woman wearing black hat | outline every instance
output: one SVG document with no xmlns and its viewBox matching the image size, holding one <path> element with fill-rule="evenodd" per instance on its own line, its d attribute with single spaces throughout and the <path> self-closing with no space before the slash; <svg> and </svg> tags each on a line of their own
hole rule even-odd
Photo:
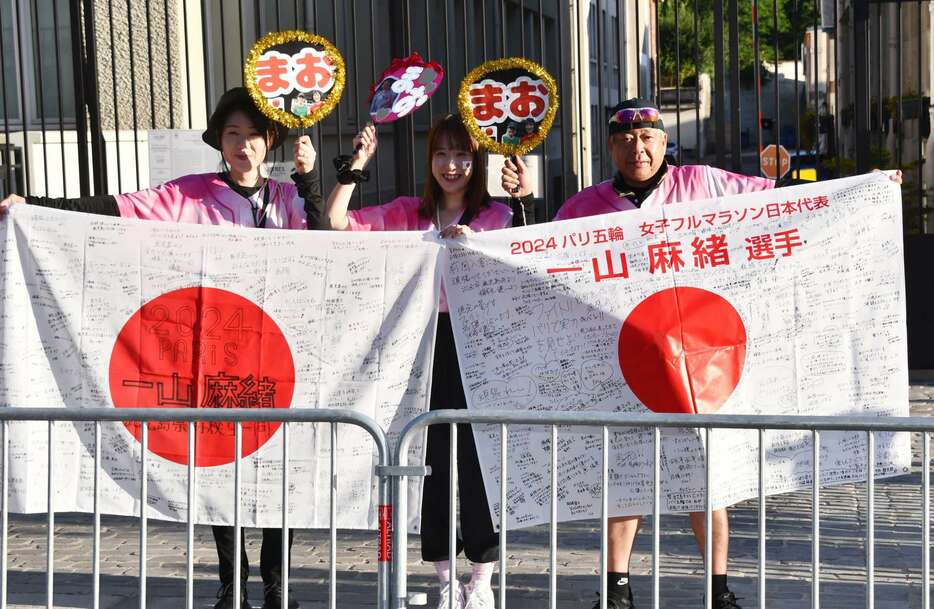
<svg viewBox="0 0 934 609">
<path fill-rule="evenodd" d="M 94 196 L 71 199 L 10 195 L 0 203 L 0 215 L 15 203 L 26 203 L 66 210 L 150 220 L 263 228 L 302 229 L 321 226 L 322 206 L 319 176 L 314 167 L 316 153 L 308 136 L 299 137 L 294 146 L 295 173 L 291 176 L 294 184 L 280 183 L 264 176 L 261 167 L 269 152 L 282 144 L 289 130 L 264 116 L 256 107 L 245 88 L 239 87 L 223 93 L 202 137 L 204 142 L 221 152 L 223 171 L 216 173 L 186 175 L 150 189 L 128 194 Z M 282 600 L 281 579 L 282 534 L 280 528 L 264 529 L 260 561 L 265 600 L 263 609 L 280 609 Z M 213 530 L 218 554 L 221 585 L 215 609 L 233 609 L 234 545 L 234 527 L 214 526 Z M 248 609 L 245 586 L 249 568 L 243 542 L 241 545 L 241 609 Z M 299 605 L 290 599 L 289 608 L 294 609 Z"/>
<path fill-rule="evenodd" d="M 223 171 L 216 173 L 186 175 L 149 189 L 133 193 L 84 197 L 73 199 L 10 195 L 0 203 L 0 215 L 17 202 L 68 210 L 141 219 L 190 223 L 268 228 L 302 229 L 319 224 L 322 210 L 319 176 L 314 167 L 316 153 L 308 136 L 299 137 L 294 146 L 295 171 L 292 175 L 293 184 L 281 183 L 263 176 L 261 169 L 268 153 L 284 143 L 289 130 L 264 116 L 256 107 L 245 88 L 239 86 L 223 94 L 202 135 L 204 142 L 221 152 Z"/>
</svg>

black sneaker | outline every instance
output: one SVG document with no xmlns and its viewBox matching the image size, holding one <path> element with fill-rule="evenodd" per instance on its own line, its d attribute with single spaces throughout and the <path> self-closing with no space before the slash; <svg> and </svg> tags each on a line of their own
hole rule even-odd
<svg viewBox="0 0 934 609">
<path fill-rule="evenodd" d="M 737 598 L 733 592 L 725 592 L 713 598 L 713 609 L 742 609 L 737 602 Z"/>
<path fill-rule="evenodd" d="M 631 591 L 630 591 L 629 596 L 625 597 L 611 593 L 607 594 L 606 609 L 634 609 L 634 605 L 632 600 Z M 601 609 L 601 603 L 598 592 L 598 598 L 592 609 Z"/>
<path fill-rule="evenodd" d="M 265 585 L 264 592 L 265 601 L 261 609 L 282 609 L 282 589 L 280 584 Z M 294 598 L 290 589 L 289 594 L 288 609 L 299 609 L 300 605 Z"/>
<path fill-rule="evenodd" d="M 230 584 L 222 584 L 217 594 L 218 601 L 214 604 L 214 609 L 233 609 L 234 605 L 234 587 L 231 582 Z M 241 603 L 241 609 L 252 609 L 251 605 L 247 602 L 246 587 L 245 581 L 240 587 Z"/>
</svg>

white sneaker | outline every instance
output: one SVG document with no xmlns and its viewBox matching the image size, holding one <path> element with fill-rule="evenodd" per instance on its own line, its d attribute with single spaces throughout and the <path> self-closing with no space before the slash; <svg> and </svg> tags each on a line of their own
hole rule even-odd
<svg viewBox="0 0 934 609">
<path fill-rule="evenodd" d="M 473 586 L 469 584 L 466 587 L 466 601 L 463 609 L 495 609 L 494 594 L 490 586 L 486 585 Z"/>
<path fill-rule="evenodd" d="M 460 582 L 456 580 L 441 587 L 440 597 L 437 609 L 464 609 L 465 607 L 464 587 Z M 451 585 L 455 586 L 454 593 L 454 606 L 449 605 L 450 599 L 450 591 L 449 589 Z"/>
</svg>

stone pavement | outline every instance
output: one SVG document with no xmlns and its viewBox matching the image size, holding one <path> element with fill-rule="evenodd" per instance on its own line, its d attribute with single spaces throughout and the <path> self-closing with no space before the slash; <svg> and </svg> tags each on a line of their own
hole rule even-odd
<svg viewBox="0 0 934 609">
<path fill-rule="evenodd" d="M 921 526 L 919 457 L 911 474 L 876 483 L 876 608 L 881 609 L 921 608 Z M 821 490 L 821 607 L 845 609 L 866 606 L 865 532 L 865 486 L 843 485 Z M 811 608 L 811 518 L 810 491 L 769 498 L 767 516 L 767 607 L 774 609 Z M 22 609 L 46 606 L 46 517 L 10 515 L 8 607 Z M 585 521 L 559 525 L 558 582 L 558 608 L 590 609 L 598 586 L 599 522 Z M 667 609 L 702 607 L 703 569 L 686 516 L 674 515 L 662 517 L 661 606 Z M 91 516 L 59 514 L 55 526 L 54 607 L 91 607 Z M 102 609 L 129 609 L 138 607 L 138 534 L 134 518 L 102 518 L 101 579 Z M 548 595 L 548 527 L 540 527 L 510 533 L 508 540 L 507 606 L 513 609 L 546 607 Z M 184 608 L 186 556 L 185 525 L 150 521 L 148 544 L 148 607 L 159 608 Z M 374 607 L 377 542 L 373 532 L 340 531 L 337 552 L 337 606 L 341 608 Z M 291 578 L 293 595 L 305 609 L 328 607 L 329 545 L 327 531 L 298 530 L 293 545 Z M 731 510 L 730 585 L 746 609 L 757 607 L 757 514 L 755 501 L 742 503 Z M 216 559 L 210 527 L 196 527 L 194 563 L 195 607 L 211 607 L 217 590 Z M 638 607 L 651 607 L 651 525 L 649 521 L 638 539 L 632 566 L 633 585 Z M 418 561 L 418 537 L 410 538 L 409 592 L 428 591 L 430 607 L 438 602 L 433 568 Z M 911 390 L 912 414 L 934 415 L 934 383 L 916 383 Z M 257 564 L 247 591 L 256 608 L 262 603 Z M 258 561 L 260 532 L 247 531 L 247 550 L 252 561 Z"/>
</svg>

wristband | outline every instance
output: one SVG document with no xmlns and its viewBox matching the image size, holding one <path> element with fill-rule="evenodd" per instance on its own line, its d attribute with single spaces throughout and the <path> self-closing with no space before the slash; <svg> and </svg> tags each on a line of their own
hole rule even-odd
<svg viewBox="0 0 934 609">
<path fill-rule="evenodd" d="M 352 157 L 349 155 L 339 155 L 332 160 L 337 171 L 337 178 L 339 183 L 346 185 L 369 181 L 369 172 L 365 170 L 351 168 Z"/>
</svg>

